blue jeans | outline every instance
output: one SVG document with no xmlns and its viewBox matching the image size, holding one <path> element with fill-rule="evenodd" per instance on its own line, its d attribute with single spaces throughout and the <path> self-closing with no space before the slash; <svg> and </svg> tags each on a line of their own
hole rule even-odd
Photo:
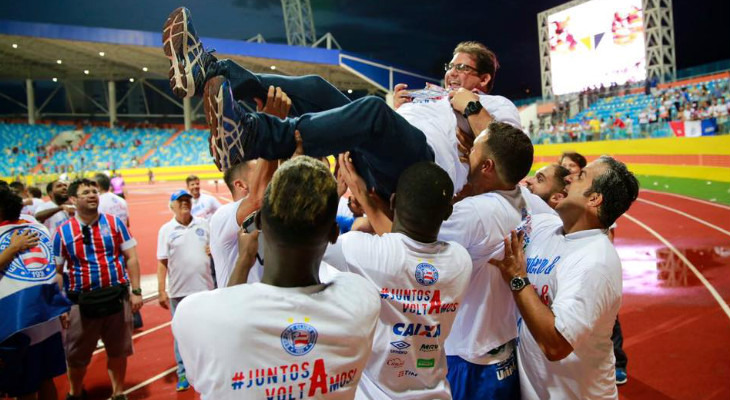
<svg viewBox="0 0 730 400">
<path fill-rule="evenodd" d="M 315 157 L 322 157 L 350 151 L 355 167 L 369 188 L 374 188 L 379 195 L 387 200 L 395 190 L 398 178 L 407 167 L 421 161 L 434 161 L 434 154 L 423 133 L 390 108 L 382 99 L 372 96 L 365 97 L 351 102 L 338 90 L 323 79 L 315 76 L 293 77 L 284 77 L 276 75 L 255 75 L 229 60 L 216 62 L 216 68 L 209 69 L 209 76 L 222 75 L 229 80 L 235 100 L 249 100 L 253 97 L 265 97 L 264 88 L 271 84 L 281 87 L 292 100 L 292 111 L 289 118 L 284 120 L 262 113 L 249 113 L 239 107 L 247 133 L 244 139 L 245 159 L 263 158 L 269 160 L 289 158 L 296 148 L 294 130 L 300 130 L 305 154 Z"/>
<path fill-rule="evenodd" d="M 290 116 L 299 116 L 306 113 L 325 111 L 346 105 L 351 102 L 349 98 L 321 77 L 316 75 L 300 76 L 294 77 L 270 74 L 255 74 L 231 60 L 219 60 L 207 70 L 207 76 L 211 77 L 219 75 L 223 76 L 230 82 L 234 98 L 238 100 L 253 103 L 253 98 L 258 98 L 265 102 L 269 86 L 280 87 L 289 97 L 292 101 L 292 106 L 290 110 Z"/>
<path fill-rule="evenodd" d="M 180 355 L 177 341 L 175 338 L 174 343 L 174 352 L 175 358 L 177 365 L 177 372 L 178 378 L 185 375 L 185 367 L 182 359 Z M 170 308 L 173 318 L 178 304 L 185 298 L 183 296 L 178 298 L 170 298 Z"/>
</svg>

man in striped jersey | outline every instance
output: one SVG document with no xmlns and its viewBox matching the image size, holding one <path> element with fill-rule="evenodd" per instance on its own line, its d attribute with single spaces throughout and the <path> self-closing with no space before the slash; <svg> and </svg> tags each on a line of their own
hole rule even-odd
<svg viewBox="0 0 730 400">
<path fill-rule="evenodd" d="M 58 228 L 54 241 L 54 254 L 58 265 L 63 265 L 64 260 L 69 263 L 69 285 L 68 296 L 75 304 L 70 311 L 66 347 L 70 392 L 67 399 L 84 398 L 83 379 L 98 339 L 103 340 L 108 356 L 107 366 L 112 382 L 112 399 L 126 399 L 123 389 L 127 357 L 133 353 L 132 340 L 132 312 L 138 311 L 142 305 L 139 268 L 136 252 L 136 241 L 131 236 L 125 225 L 117 216 L 98 213 L 99 194 L 96 182 L 86 179 L 78 179 L 69 185 L 68 194 L 77 209 L 76 215 Z"/>
</svg>

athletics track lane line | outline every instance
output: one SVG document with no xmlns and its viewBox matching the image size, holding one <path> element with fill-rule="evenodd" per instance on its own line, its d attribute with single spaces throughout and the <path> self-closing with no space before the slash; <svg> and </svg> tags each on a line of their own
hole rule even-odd
<svg viewBox="0 0 730 400">
<path fill-rule="evenodd" d="M 176 372 L 178 366 L 175 366 L 156 375 L 124 391 L 123 394 L 127 395 L 152 383 L 153 382 L 158 380 L 172 373 Z M 111 400 L 111 398 L 107 399 Z"/>
<path fill-rule="evenodd" d="M 730 318 L 730 307 L 719 294 L 712 284 L 708 281 L 694 265 L 665 238 L 645 224 L 627 213 L 625 213 L 624 216 L 644 229 L 651 234 L 669 248 L 678 258 L 684 262 L 687 266 L 707 289 L 717 302 L 726 315 Z"/>
<path fill-rule="evenodd" d="M 695 221 L 708 227 L 716 230 L 730 237 L 730 231 L 724 229 L 707 221 L 684 212 L 649 200 L 638 198 L 637 201 L 658 207 L 677 214 L 685 217 Z"/>
<path fill-rule="evenodd" d="M 718 203 L 711 202 L 706 200 L 696 198 L 682 195 L 674 193 L 657 191 L 649 189 L 639 189 L 641 191 L 653 194 L 669 196 L 692 201 L 703 204 L 713 206 L 727 210 L 730 210 L 730 206 Z"/>
</svg>

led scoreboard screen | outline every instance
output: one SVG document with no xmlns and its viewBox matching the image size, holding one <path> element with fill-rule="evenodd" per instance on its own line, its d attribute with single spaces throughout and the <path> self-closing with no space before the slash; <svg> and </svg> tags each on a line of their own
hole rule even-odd
<svg viewBox="0 0 730 400">
<path fill-rule="evenodd" d="M 550 53 L 553 94 L 558 95 L 580 91 L 592 87 L 608 86 L 613 83 L 622 84 L 644 80 L 646 75 L 645 47 L 642 0 L 592 0 L 548 16 Z"/>
</svg>

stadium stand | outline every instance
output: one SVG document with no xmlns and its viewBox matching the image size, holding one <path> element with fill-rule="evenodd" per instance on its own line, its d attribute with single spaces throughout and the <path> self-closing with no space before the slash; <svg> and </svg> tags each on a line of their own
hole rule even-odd
<svg viewBox="0 0 730 400">
<path fill-rule="evenodd" d="M 212 164 L 213 160 L 209 152 L 207 139 L 209 134 L 209 130 L 202 130 L 194 129 L 192 130 L 184 131 L 174 139 L 171 143 L 166 146 L 161 147 L 150 157 L 144 163 L 144 167 L 166 167 L 171 166 L 194 165 Z"/>
<path fill-rule="evenodd" d="M 74 127 L 51 125 L 34 125 L 9 123 L 10 124 L 0 124 L 0 142 L 3 143 L 3 155 L 4 162 L 0 163 L 0 176 L 10 176 L 21 175 L 29 172 L 46 157 L 46 153 L 49 145 L 53 138 L 61 132 L 72 129 Z"/>
<path fill-rule="evenodd" d="M 689 121 L 706 120 L 712 118 L 716 119 L 718 134 L 730 133 L 727 112 L 722 113 L 718 110 L 730 100 L 730 79 L 724 78 L 682 85 L 661 89 L 652 89 L 651 94 L 635 93 L 619 96 L 611 96 L 599 99 L 584 110 L 562 122 L 543 126 L 534 137 L 534 142 L 543 144 L 575 141 L 624 139 L 648 137 L 674 137 L 669 121 Z"/>
</svg>

